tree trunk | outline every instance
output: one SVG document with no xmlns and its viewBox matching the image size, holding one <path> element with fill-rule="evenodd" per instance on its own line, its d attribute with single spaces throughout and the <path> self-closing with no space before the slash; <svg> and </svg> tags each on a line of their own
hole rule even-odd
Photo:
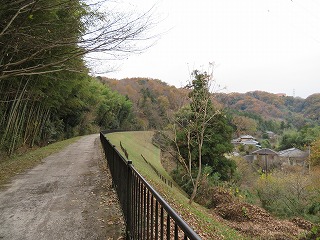
<svg viewBox="0 0 320 240">
<path fill-rule="evenodd" d="M 189 200 L 189 204 L 191 205 L 194 200 L 195 196 L 196 196 L 197 192 L 201 177 L 202 173 L 202 149 L 204 138 L 205 125 L 203 121 L 201 128 L 200 137 L 198 132 L 198 143 L 199 141 L 198 148 L 198 171 L 195 183 L 194 182 L 194 186 L 193 191 Z"/>
</svg>

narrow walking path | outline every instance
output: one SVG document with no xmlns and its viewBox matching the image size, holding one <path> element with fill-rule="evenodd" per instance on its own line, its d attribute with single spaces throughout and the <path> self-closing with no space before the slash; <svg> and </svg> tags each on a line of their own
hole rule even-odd
<svg viewBox="0 0 320 240">
<path fill-rule="evenodd" d="M 120 207 L 115 192 L 111 187 L 111 177 L 101 152 L 99 137 L 97 134 L 82 137 L 79 141 L 67 147 L 62 151 L 45 158 L 42 164 L 27 172 L 14 178 L 11 184 L 0 192 L 0 239 L 30 239 L 34 240 L 89 239 L 123 239 L 124 225 Z"/>
</svg>

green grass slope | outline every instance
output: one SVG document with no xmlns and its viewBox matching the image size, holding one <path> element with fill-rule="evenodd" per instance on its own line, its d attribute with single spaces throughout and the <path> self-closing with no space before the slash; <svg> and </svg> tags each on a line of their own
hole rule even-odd
<svg viewBox="0 0 320 240">
<path fill-rule="evenodd" d="M 145 157 L 147 161 L 153 165 L 161 175 L 172 181 L 172 179 L 162 166 L 160 159 L 160 149 L 156 147 L 152 144 L 153 131 L 146 131 L 140 132 L 120 132 L 107 134 L 106 136 L 116 147 L 121 153 L 120 142 L 121 141 L 123 147 L 127 150 L 129 158 L 132 161 L 135 168 L 166 200 L 182 217 L 203 239 L 247 239 L 236 231 L 219 222 L 217 218 L 211 214 L 207 209 L 195 203 L 191 205 L 188 204 L 188 199 L 184 193 L 179 188 L 173 187 L 172 188 L 167 185 L 159 178 L 154 170 L 144 160 L 141 156 L 141 154 Z"/>
</svg>

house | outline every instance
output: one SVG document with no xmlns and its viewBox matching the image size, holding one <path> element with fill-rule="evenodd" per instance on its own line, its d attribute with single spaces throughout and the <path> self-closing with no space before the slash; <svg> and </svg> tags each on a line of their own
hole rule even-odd
<svg viewBox="0 0 320 240">
<path fill-rule="evenodd" d="M 277 152 L 268 148 L 265 148 L 257 150 L 253 152 L 252 153 L 253 157 L 253 161 L 257 162 L 262 168 L 265 172 L 268 172 L 270 168 L 271 169 L 278 167 L 282 164 L 281 163 L 279 159 L 278 154 Z"/>
<path fill-rule="evenodd" d="M 263 155 L 272 156 L 278 156 L 278 152 L 275 151 L 271 149 L 267 148 L 262 148 L 264 149 L 260 149 L 253 152 L 251 153 L 257 156 Z"/>
<path fill-rule="evenodd" d="M 252 152 L 251 155 L 248 155 L 244 157 L 249 163 L 252 163 L 259 166 L 264 172 L 268 172 L 272 169 L 276 168 L 280 168 L 283 169 L 283 167 L 288 166 L 300 166 L 305 167 L 306 165 L 307 160 L 309 156 L 308 152 L 302 151 L 296 148 L 291 148 L 277 152 L 271 149 L 267 148 L 263 148 Z"/>
<path fill-rule="evenodd" d="M 280 160 L 281 160 L 283 165 L 287 165 L 296 166 L 294 165 L 304 166 L 305 163 L 309 155 L 308 153 L 299 149 L 295 148 L 288 148 L 290 149 L 283 150 L 278 152 Z"/>
<path fill-rule="evenodd" d="M 241 135 L 243 136 L 238 137 L 240 138 L 234 139 L 230 142 L 235 145 L 240 145 L 238 144 L 247 145 L 252 145 L 258 147 L 260 147 L 259 142 L 255 140 L 255 138 L 253 136 L 249 135 Z"/>
<path fill-rule="evenodd" d="M 241 144 L 244 145 L 253 145 L 257 147 L 260 147 L 259 142 L 255 140 L 245 140 L 247 141 L 242 141 Z"/>
<path fill-rule="evenodd" d="M 250 135 L 242 135 L 241 137 L 240 135 L 240 139 L 243 141 L 247 141 L 256 139 L 252 136 Z"/>
</svg>

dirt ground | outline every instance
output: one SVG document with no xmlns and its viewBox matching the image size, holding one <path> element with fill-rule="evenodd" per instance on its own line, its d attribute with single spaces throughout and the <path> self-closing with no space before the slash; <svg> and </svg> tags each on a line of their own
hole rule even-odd
<svg viewBox="0 0 320 240">
<path fill-rule="evenodd" d="M 82 138 L 62 151 L 45 158 L 42 164 L 29 171 L 14 178 L 10 184 L 0 191 L 0 239 L 24 239 L 40 240 L 85 239 L 124 239 L 124 221 L 115 192 L 111 187 L 111 177 L 102 154 L 98 135 L 89 135 Z"/>
</svg>

